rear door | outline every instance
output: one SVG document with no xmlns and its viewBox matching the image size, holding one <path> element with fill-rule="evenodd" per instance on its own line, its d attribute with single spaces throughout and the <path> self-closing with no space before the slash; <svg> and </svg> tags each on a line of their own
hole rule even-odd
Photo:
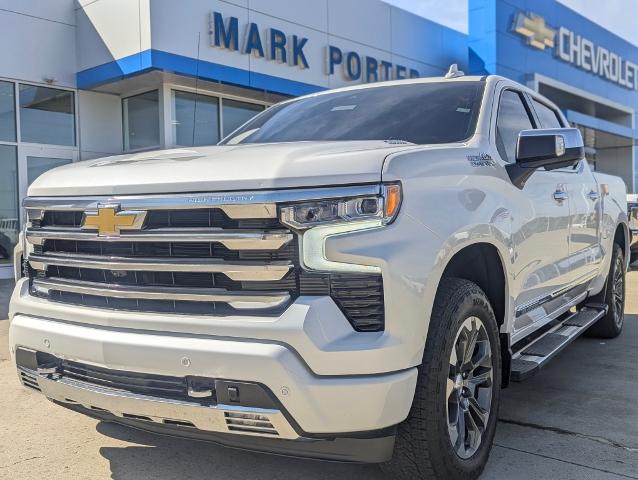
<svg viewBox="0 0 638 480">
<path fill-rule="evenodd" d="M 516 198 L 517 205 L 513 207 L 515 214 L 512 238 L 515 261 L 515 316 L 514 325 L 515 333 L 520 333 L 529 328 L 534 329 L 535 325 L 546 320 L 557 307 L 556 300 L 569 284 L 569 244 L 568 239 L 570 218 L 569 201 L 567 186 L 569 174 L 561 171 L 538 170 L 529 179 L 521 190 L 514 186 L 512 191 Z M 520 130 L 537 128 L 537 123 L 525 96 L 515 89 L 507 88 L 500 92 L 496 123 L 496 148 L 502 160 L 509 163 L 515 162 L 516 147 Z"/>
<path fill-rule="evenodd" d="M 598 185 L 587 161 L 583 158 L 575 168 L 560 169 L 566 176 L 566 188 L 569 198 L 570 220 L 569 242 L 570 264 L 570 282 L 576 285 L 583 285 L 599 272 L 602 255 L 599 231 L 602 205 Z M 530 99 L 540 128 L 561 128 L 566 126 L 557 111 L 551 106 L 543 103 L 537 99 Z"/>
</svg>

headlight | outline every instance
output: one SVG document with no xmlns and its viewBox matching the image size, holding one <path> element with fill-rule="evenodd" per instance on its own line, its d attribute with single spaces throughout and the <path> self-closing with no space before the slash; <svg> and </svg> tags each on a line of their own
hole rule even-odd
<svg viewBox="0 0 638 480">
<path fill-rule="evenodd" d="M 401 201 L 401 189 L 399 184 L 383 184 L 380 195 L 349 198 L 320 200 L 304 202 L 282 207 L 281 212 L 281 222 L 295 229 L 306 229 L 322 225 L 371 220 L 378 220 L 379 226 L 391 223 L 398 213 Z"/>
<path fill-rule="evenodd" d="M 301 258 L 304 268 L 316 271 L 331 272 L 381 273 L 377 265 L 367 265 L 338 262 L 327 259 L 325 252 L 325 242 L 329 237 L 382 227 L 392 222 L 396 217 L 400 209 L 402 192 L 399 184 L 383 184 L 378 195 L 370 195 L 346 198 L 324 199 L 313 201 L 307 201 L 288 205 L 281 207 L 281 219 L 282 223 L 302 232 L 301 241 Z"/>
</svg>

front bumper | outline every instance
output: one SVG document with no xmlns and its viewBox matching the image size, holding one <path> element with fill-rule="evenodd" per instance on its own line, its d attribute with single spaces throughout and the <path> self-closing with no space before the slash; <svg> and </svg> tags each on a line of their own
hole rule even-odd
<svg viewBox="0 0 638 480">
<path fill-rule="evenodd" d="M 406 418 L 413 399 L 416 381 L 416 368 L 376 375 L 319 376 L 310 371 L 298 354 L 285 345 L 260 341 L 138 331 L 76 324 L 18 314 L 13 316 L 10 328 L 10 346 L 14 358 L 20 349 L 46 353 L 51 356 L 115 371 L 131 371 L 139 374 L 231 379 L 235 382 L 249 382 L 261 385 L 273 401 L 272 405 L 262 405 L 219 403 L 205 405 L 155 396 L 133 394 L 104 386 L 70 379 L 27 364 L 18 366 L 24 385 L 37 387 L 47 397 L 68 407 L 88 413 L 112 416 L 114 420 L 152 430 L 168 430 L 174 434 L 223 436 L 212 440 L 227 444 L 248 443 L 247 448 L 285 453 L 291 441 L 296 444 L 289 454 L 322 458 L 361 461 L 383 461 L 388 449 L 373 448 L 375 458 L 346 451 L 326 452 L 325 441 L 387 438 L 381 443 L 391 446 L 388 430 Z M 235 429 L 228 418 L 240 418 L 248 425 L 264 426 L 264 422 L 273 427 L 263 430 Z"/>
</svg>

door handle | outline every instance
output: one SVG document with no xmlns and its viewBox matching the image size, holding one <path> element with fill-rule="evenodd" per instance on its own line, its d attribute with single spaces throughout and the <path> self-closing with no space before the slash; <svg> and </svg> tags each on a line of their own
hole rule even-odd
<svg viewBox="0 0 638 480">
<path fill-rule="evenodd" d="M 568 199 L 568 195 L 566 191 L 562 190 L 558 190 L 554 192 L 553 197 L 557 202 L 562 203 L 562 202 L 567 200 Z"/>
<path fill-rule="evenodd" d="M 600 193 L 594 190 L 591 190 L 587 195 L 588 198 L 592 201 L 597 201 L 600 197 Z"/>
</svg>

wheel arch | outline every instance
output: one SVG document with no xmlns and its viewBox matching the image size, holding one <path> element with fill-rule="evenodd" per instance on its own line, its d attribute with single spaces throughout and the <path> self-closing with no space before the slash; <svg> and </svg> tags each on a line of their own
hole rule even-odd
<svg viewBox="0 0 638 480">
<path fill-rule="evenodd" d="M 506 264 L 501 249 L 493 243 L 482 241 L 478 241 L 463 246 L 454 252 L 449 258 L 443 270 L 441 279 L 451 277 L 460 278 L 474 282 L 483 290 L 492 306 L 500 332 L 502 365 L 503 367 L 502 386 L 506 387 L 509 383 L 511 367 L 511 349 L 507 318 L 509 310 L 509 289 Z"/>
<path fill-rule="evenodd" d="M 629 227 L 624 221 L 620 221 L 616 227 L 614 235 L 613 243 L 617 243 L 621 247 L 625 261 L 625 266 L 629 267 L 630 261 L 630 244 L 631 244 Z"/>
</svg>

